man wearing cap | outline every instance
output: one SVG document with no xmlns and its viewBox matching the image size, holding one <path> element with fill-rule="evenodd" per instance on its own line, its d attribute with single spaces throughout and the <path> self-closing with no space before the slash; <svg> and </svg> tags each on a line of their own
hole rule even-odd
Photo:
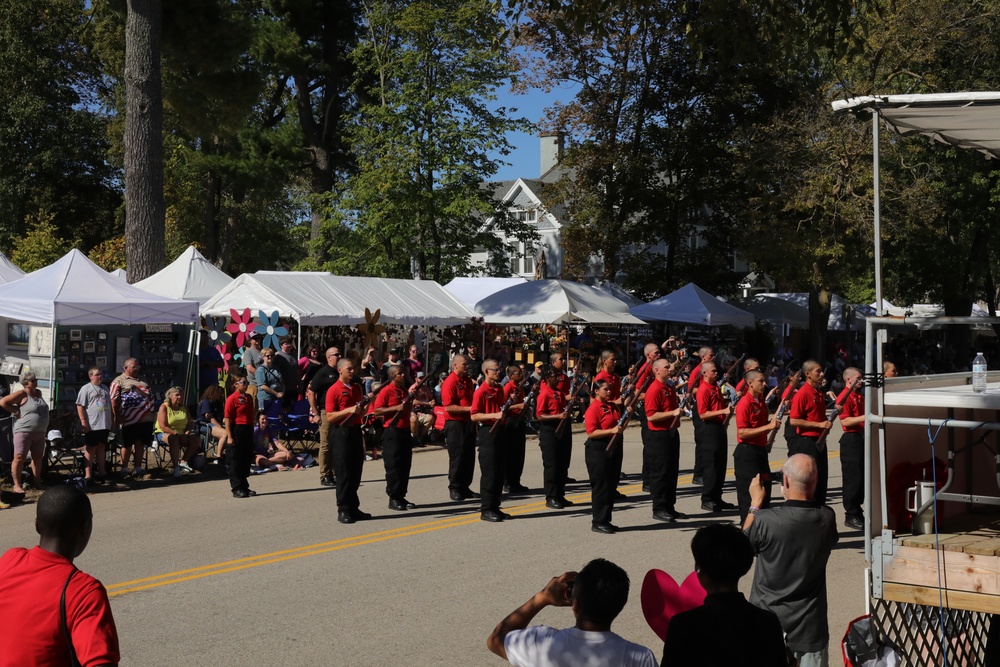
<svg viewBox="0 0 1000 667">
<path fill-rule="evenodd" d="M 389 380 L 388 373 L 390 367 L 396 365 L 400 365 L 400 357 L 401 351 L 397 348 L 391 348 L 388 353 L 388 361 L 382 364 L 381 371 L 381 381 L 384 383 Z"/>
<path fill-rule="evenodd" d="M 258 387 L 256 377 L 256 370 L 263 365 L 263 359 L 261 354 L 262 346 L 262 335 L 258 333 L 254 333 L 251 337 L 249 346 L 244 349 L 242 360 L 242 365 L 246 368 L 248 379 L 250 383 L 246 393 L 254 398 L 255 404 L 258 391 Z"/>
</svg>

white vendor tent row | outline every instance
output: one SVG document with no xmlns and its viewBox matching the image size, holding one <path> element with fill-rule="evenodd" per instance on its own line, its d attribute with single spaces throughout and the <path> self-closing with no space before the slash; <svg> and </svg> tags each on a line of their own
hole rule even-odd
<svg viewBox="0 0 1000 667">
<path fill-rule="evenodd" d="M 51 265 L 0 286 L 0 316 L 16 321 L 60 325 L 88 325 L 170 323 L 194 323 L 198 318 L 198 302 L 173 299 L 152 294 L 122 281 L 102 269 L 77 250 L 72 251 Z"/>
<path fill-rule="evenodd" d="M 301 326 L 357 325 L 365 322 L 365 309 L 382 311 L 378 323 L 424 326 L 451 326 L 469 323 L 476 314 L 458 299 L 434 281 L 335 276 L 325 272 L 288 272 L 260 271 L 254 274 L 241 274 L 201 306 L 201 315 L 229 317 L 231 309 L 240 312 L 249 307 L 255 316 L 258 310 L 269 314 L 276 311 L 282 316 L 294 318 Z"/>
<path fill-rule="evenodd" d="M 688 283 L 684 287 L 648 303 L 630 309 L 633 315 L 647 321 L 660 321 L 684 323 L 706 326 L 722 326 L 729 325 L 741 327 L 754 327 L 754 315 L 722 301 L 692 283 Z"/>
<path fill-rule="evenodd" d="M 630 314 L 628 304 L 601 289 L 575 282 L 552 279 L 532 281 L 506 288 L 487 297 L 476 304 L 476 310 L 486 323 L 504 325 L 559 324 L 581 323 L 596 324 L 644 324 L 644 322 Z"/>
<path fill-rule="evenodd" d="M 25 272 L 18 267 L 0 252 L 0 284 L 4 284 L 18 279 L 24 276 Z"/>
<path fill-rule="evenodd" d="M 845 331 L 847 326 L 845 323 L 845 307 L 848 305 L 843 298 L 836 294 L 831 295 L 831 305 L 827 325 L 828 330 L 833 331 Z M 808 313 L 809 305 L 809 292 L 797 292 L 795 293 L 764 293 L 763 296 L 776 298 L 790 302 L 804 308 Z M 852 322 L 852 328 L 863 327 L 863 323 Z"/>
<path fill-rule="evenodd" d="M 457 298 L 468 307 L 473 310 L 478 302 L 497 292 L 510 287 L 528 282 L 524 277 L 457 277 L 443 287 L 446 290 Z"/>
<path fill-rule="evenodd" d="M 233 279 L 220 270 L 206 258 L 193 246 L 189 246 L 177 259 L 157 273 L 134 284 L 139 288 L 155 294 L 172 298 L 194 300 L 203 304 L 229 284 Z M 122 279 L 126 279 L 123 271 Z"/>
</svg>

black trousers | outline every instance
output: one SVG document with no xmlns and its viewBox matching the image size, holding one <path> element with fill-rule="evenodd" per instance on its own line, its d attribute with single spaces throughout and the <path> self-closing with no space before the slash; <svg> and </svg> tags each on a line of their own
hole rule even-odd
<svg viewBox="0 0 1000 667">
<path fill-rule="evenodd" d="M 401 428 L 390 426 L 383 429 L 382 442 L 382 456 L 385 469 L 386 481 L 386 492 L 389 499 L 403 500 L 407 494 L 412 462 L 412 436 L 409 428 Z"/>
<path fill-rule="evenodd" d="M 840 457 L 842 473 L 843 495 L 843 503 L 846 516 L 863 519 L 864 488 L 863 484 L 864 476 L 864 435 L 861 431 L 856 433 L 844 433 L 840 441 Z"/>
<path fill-rule="evenodd" d="M 585 458 L 592 494 L 592 524 L 610 523 L 613 509 L 613 494 L 616 490 L 618 479 L 615 471 L 621 471 L 623 453 L 620 441 L 612 452 L 607 452 L 608 440 L 596 440 L 588 439 L 585 443 Z"/>
<path fill-rule="evenodd" d="M 566 473 L 568 466 L 568 448 L 565 444 L 565 438 L 555 434 L 557 421 L 545 421 L 540 423 L 539 432 L 539 446 L 541 450 L 543 466 L 543 478 L 545 498 L 561 498 L 565 495 Z"/>
<path fill-rule="evenodd" d="M 643 486 L 649 485 L 649 464 L 647 448 L 648 421 L 645 414 L 644 401 L 636 401 L 635 419 L 639 422 L 641 430 L 640 430 L 642 446 L 642 458 L 641 477 Z M 619 441 L 618 445 L 619 447 L 623 444 Z"/>
<path fill-rule="evenodd" d="M 365 457 L 364 443 L 361 426 L 345 426 L 335 425 L 330 434 L 332 439 L 331 450 L 334 472 L 337 482 L 336 492 L 338 511 L 345 511 L 359 508 L 360 504 L 357 491 L 360 485 Z"/>
<path fill-rule="evenodd" d="M 449 489 L 453 491 L 464 491 L 469 489 L 473 478 L 475 466 L 475 434 L 473 422 L 455 421 L 445 421 L 445 439 L 449 456 Z"/>
<path fill-rule="evenodd" d="M 702 429 L 702 443 L 701 456 L 703 483 L 701 499 L 703 503 L 716 503 L 722 500 L 722 490 L 725 477 L 728 441 L 726 428 L 721 422 L 703 422 Z"/>
<path fill-rule="evenodd" d="M 691 404 L 692 416 L 692 423 L 694 428 L 695 450 L 695 460 L 693 474 L 693 478 L 704 478 L 703 448 L 704 432 L 704 423 L 700 417 L 696 400 L 692 400 Z"/>
<path fill-rule="evenodd" d="M 817 484 L 813 499 L 821 504 L 826 504 L 828 486 L 829 464 L 825 446 L 821 452 L 817 446 L 818 437 L 810 437 L 798 435 L 793 441 L 789 448 L 789 456 L 801 453 L 813 457 L 817 466 Z"/>
<path fill-rule="evenodd" d="M 496 431 L 491 433 L 491 426 L 483 424 L 478 426 L 477 441 L 479 451 L 481 511 L 498 511 L 500 508 L 505 467 L 503 433 L 502 427 L 498 427 Z"/>
<path fill-rule="evenodd" d="M 650 488 L 652 500 L 652 510 L 656 512 L 660 511 L 673 510 L 676 502 L 678 471 L 679 473 L 679 435 L 676 429 L 665 431 L 648 430 L 648 436 L 646 442 L 649 458 Z"/>
<path fill-rule="evenodd" d="M 248 479 L 253 458 L 254 445 L 253 440 L 253 426 L 249 425 L 234 424 L 232 428 L 233 432 L 233 442 L 227 447 L 229 470 L 229 477 L 232 490 L 249 490 Z"/>
<path fill-rule="evenodd" d="M 520 486 L 525 461 L 526 443 L 526 435 L 524 421 L 515 417 L 502 426 L 505 451 L 505 485 L 512 487 Z"/>
<path fill-rule="evenodd" d="M 767 507 L 770 503 L 771 492 L 770 471 L 766 448 L 743 443 L 738 443 L 733 453 L 737 498 L 740 514 L 740 527 L 745 521 L 751 505 L 750 486 L 753 479 L 759 474 L 761 478 L 761 483 L 765 491 L 765 499 L 761 508 Z"/>
</svg>

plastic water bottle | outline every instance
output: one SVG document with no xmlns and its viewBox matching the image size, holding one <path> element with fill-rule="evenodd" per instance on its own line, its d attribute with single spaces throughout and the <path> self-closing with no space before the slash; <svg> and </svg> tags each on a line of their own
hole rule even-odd
<svg viewBox="0 0 1000 667">
<path fill-rule="evenodd" d="M 973 362 L 972 381 L 973 391 L 977 393 L 982 393 L 986 391 L 987 383 L 987 362 L 982 352 L 979 352 Z"/>
</svg>

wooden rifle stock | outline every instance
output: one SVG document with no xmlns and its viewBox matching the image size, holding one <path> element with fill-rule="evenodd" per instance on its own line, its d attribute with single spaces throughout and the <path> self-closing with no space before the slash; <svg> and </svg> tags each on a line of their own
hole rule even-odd
<svg viewBox="0 0 1000 667">
<path fill-rule="evenodd" d="M 618 433 L 614 434 L 610 440 L 606 449 L 609 452 L 613 450 L 617 443 L 618 437 L 623 433 L 634 413 L 633 409 L 639 395 L 646 391 L 653 380 L 651 373 L 644 381 L 640 391 L 632 396 L 632 400 L 626 405 L 623 400 L 623 413 L 619 420 L 618 425 L 622 430 Z"/>
<path fill-rule="evenodd" d="M 490 433 L 494 433 L 498 427 L 502 422 L 513 403 L 515 397 L 520 391 L 526 378 L 522 376 L 522 380 L 518 384 L 514 392 L 513 391 L 504 404 L 501 409 L 501 417 L 493 423 L 490 429 Z"/>
<path fill-rule="evenodd" d="M 570 397 L 568 401 L 563 415 L 557 427 L 555 432 L 557 436 L 561 435 L 564 430 L 569 418 L 574 403 L 581 389 L 585 383 L 579 372 L 574 374 L 573 382 L 571 385 Z M 576 382 L 579 377 L 580 381 Z"/>
<path fill-rule="evenodd" d="M 846 402 L 857 389 L 861 382 L 860 377 L 845 394 L 835 402 L 835 406 L 830 411 L 827 416 L 827 421 L 831 421 L 831 427 L 824 429 L 820 434 L 817 440 L 817 447 L 821 452 L 825 447 L 827 438 L 832 428 L 832 421 L 841 412 L 837 409 L 845 404 Z"/>
<path fill-rule="evenodd" d="M 374 399 L 376 393 L 374 391 L 364 396 L 355 406 L 353 413 L 347 415 L 332 425 L 337 426 L 343 424 L 364 408 Z"/>
<path fill-rule="evenodd" d="M 524 398 L 524 407 L 512 423 L 515 426 L 519 424 L 529 410 L 530 403 L 534 396 L 538 387 L 542 381 L 540 380 L 534 384 L 528 393 Z"/>
</svg>

